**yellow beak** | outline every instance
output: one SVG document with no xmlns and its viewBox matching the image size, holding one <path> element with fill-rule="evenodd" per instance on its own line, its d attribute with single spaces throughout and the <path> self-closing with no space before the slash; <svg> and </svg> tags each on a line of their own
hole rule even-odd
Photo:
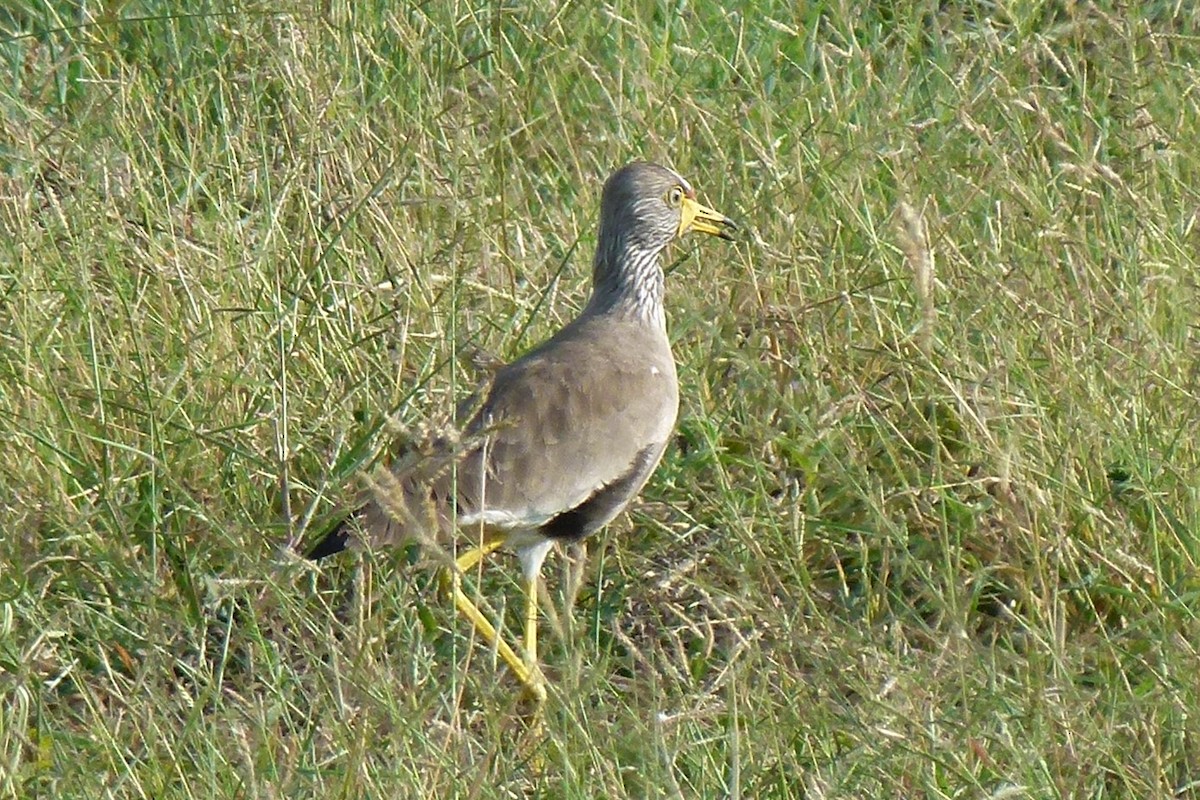
<svg viewBox="0 0 1200 800">
<path fill-rule="evenodd" d="M 713 209 L 701 204 L 693 198 L 685 196 L 681 204 L 681 219 L 678 233 L 679 237 L 691 230 L 698 231 L 731 241 L 734 240 L 729 229 L 736 229 L 737 225 L 731 220 Z"/>
</svg>

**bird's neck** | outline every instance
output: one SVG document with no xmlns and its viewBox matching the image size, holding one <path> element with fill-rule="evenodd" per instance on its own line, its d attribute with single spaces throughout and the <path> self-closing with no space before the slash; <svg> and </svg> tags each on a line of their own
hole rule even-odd
<svg viewBox="0 0 1200 800">
<path fill-rule="evenodd" d="M 664 307 L 664 278 L 659 251 L 635 247 L 618 239 L 610 246 L 598 246 L 593 265 L 593 292 L 588 309 L 594 313 L 608 313 L 631 318 L 653 325 L 665 331 L 666 327 Z"/>
</svg>

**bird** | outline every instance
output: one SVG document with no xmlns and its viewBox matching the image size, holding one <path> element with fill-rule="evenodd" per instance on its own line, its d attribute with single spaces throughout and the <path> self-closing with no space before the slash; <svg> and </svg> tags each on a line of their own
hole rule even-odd
<svg viewBox="0 0 1200 800">
<path fill-rule="evenodd" d="M 679 396 L 676 367 L 667 332 L 662 254 L 675 240 L 693 231 L 733 241 L 734 221 L 700 202 L 691 184 L 671 168 L 639 160 L 615 170 L 603 184 L 590 299 L 580 314 L 548 339 L 492 373 L 490 384 L 460 407 L 470 415 L 456 446 L 444 443 L 438 468 L 399 471 L 375 487 L 371 498 L 307 552 L 308 559 L 319 560 L 353 546 L 386 547 L 414 541 L 413 525 L 422 525 L 416 509 L 430 509 L 427 520 L 445 533 L 457 528 L 472 543 L 448 566 L 455 607 L 505 662 L 530 695 L 540 704 L 548 694 L 537 651 L 538 581 L 543 562 L 553 545 L 579 542 L 611 522 L 640 491 L 661 460 L 677 419 Z M 461 587 L 461 576 L 499 548 L 515 551 L 521 566 L 526 600 L 521 653 L 507 642 Z"/>
</svg>

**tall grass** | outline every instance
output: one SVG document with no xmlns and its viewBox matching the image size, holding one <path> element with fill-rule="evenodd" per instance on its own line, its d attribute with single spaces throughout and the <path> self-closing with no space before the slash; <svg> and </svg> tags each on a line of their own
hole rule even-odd
<svg viewBox="0 0 1200 800">
<path fill-rule="evenodd" d="M 1200 506 L 1197 289 L 1200 18 L 1187 4 L 759 3 L 750 9 L 704 4 L 203 4 L 187 12 L 157 0 L 100 6 L 25 0 L 0 11 L 0 760 L 0 791 L 14 797 L 1140 797 L 1197 795 Z M 565 559 L 548 571 L 554 615 L 542 656 L 553 685 L 540 740 L 512 679 L 470 635 L 414 553 L 380 554 L 315 571 L 282 554 L 285 544 L 311 540 L 359 490 L 355 477 L 387 449 L 397 427 L 440 417 L 477 379 L 464 355 L 478 349 L 510 359 L 569 319 L 585 302 L 600 183 L 610 169 L 638 157 L 670 163 L 748 231 L 737 246 L 687 241 L 670 255 L 669 314 L 684 396 L 677 440 L 634 510 L 592 541 L 577 594 Z M 486 571 L 481 589 L 513 630 L 520 597 L 511 566 Z"/>
</svg>

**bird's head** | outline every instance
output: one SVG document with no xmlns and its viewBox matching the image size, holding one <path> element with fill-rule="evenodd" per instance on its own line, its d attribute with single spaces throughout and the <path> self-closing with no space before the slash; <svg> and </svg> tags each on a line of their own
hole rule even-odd
<svg viewBox="0 0 1200 800">
<path fill-rule="evenodd" d="M 737 227 L 731 219 L 699 202 L 691 185 L 673 170 L 647 162 L 634 162 L 614 172 L 605 183 L 602 193 L 600 235 L 602 246 L 609 238 L 623 240 L 617 249 L 629 249 L 657 254 L 678 237 L 693 230 L 731 240 L 731 230 Z"/>
</svg>

